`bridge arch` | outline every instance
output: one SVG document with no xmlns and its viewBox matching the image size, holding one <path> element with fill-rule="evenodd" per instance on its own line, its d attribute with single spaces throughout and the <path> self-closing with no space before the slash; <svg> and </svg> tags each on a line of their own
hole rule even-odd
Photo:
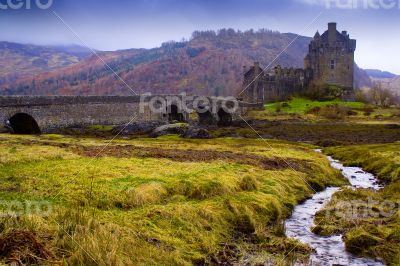
<svg viewBox="0 0 400 266">
<path fill-rule="evenodd" d="M 175 121 L 181 122 L 185 122 L 185 118 L 183 113 L 179 110 L 178 106 L 174 104 L 173 104 L 169 106 L 168 105 L 167 111 L 168 119 L 170 122 Z"/>
<path fill-rule="evenodd" d="M 32 116 L 26 113 L 17 113 L 11 117 L 7 122 L 7 126 L 10 127 L 15 134 L 38 134 L 42 133 L 37 122 Z"/>
<path fill-rule="evenodd" d="M 220 108 L 217 113 L 218 119 L 218 126 L 231 126 L 232 124 L 233 119 L 231 114 L 227 112 L 222 108 Z"/>
<path fill-rule="evenodd" d="M 198 123 L 201 125 L 211 125 L 215 124 L 215 117 L 213 113 L 211 112 L 210 107 L 204 106 L 199 106 L 196 111 L 198 116 Z"/>
</svg>

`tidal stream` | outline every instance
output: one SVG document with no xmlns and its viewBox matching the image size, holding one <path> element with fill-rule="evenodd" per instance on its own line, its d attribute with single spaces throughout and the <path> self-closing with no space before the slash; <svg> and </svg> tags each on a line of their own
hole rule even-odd
<svg viewBox="0 0 400 266">
<path fill-rule="evenodd" d="M 310 265 L 360 265 L 365 265 L 378 266 L 385 265 L 380 262 L 373 259 L 357 257 L 351 254 L 345 250 L 345 245 L 342 239 L 342 235 L 338 235 L 326 237 L 314 234 L 311 229 L 314 225 L 315 214 L 325 206 L 330 200 L 333 194 L 341 190 L 337 187 L 330 187 L 325 190 L 316 194 L 310 199 L 295 208 L 292 215 L 285 223 L 286 233 L 287 237 L 293 238 L 305 244 L 307 244 L 315 250 L 310 259 Z M 356 188 L 368 188 L 376 190 L 382 188 L 378 183 L 376 178 L 372 174 L 368 173 L 357 167 L 344 167 L 339 161 L 328 156 L 331 166 L 341 171 L 344 176 L 350 181 L 351 187 Z"/>
</svg>

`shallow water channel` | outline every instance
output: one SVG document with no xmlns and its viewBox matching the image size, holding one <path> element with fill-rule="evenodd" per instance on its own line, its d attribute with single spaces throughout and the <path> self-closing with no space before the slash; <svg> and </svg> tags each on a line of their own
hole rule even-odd
<svg viewBox="0 0 400 266">
<path fill-rule="evenodd" d="M 345 250 L 345 245 L 342 239 L 342 235 L 331 236 L 329 237 L 319 236 L 310 231 L 314 224 L 315 214 L 324 207 L 325 204 L 329 202 L 335 192 L 341 189 L 337 187 L 330 187 L 325 190 L 316 194 L 310 199 L 295 208 L 292 215 L 285 223 L 286 233 L 287 237 L 293 238 L 312 247 L 315 251 L 311 256 L 309 265 L 372 265 L 377 266 L 384 265 L 380 262 L 369 258 L 362 258 L 354 256 Z M 345 167 L 338 161 L 328 156 L 331 166 L 341 171 L 344 176 L 349 180 L 352 188 L 369 188 L 377 190 L 381 188 L 373 174 L 365 172 L 360 168 L 356 167 Z"/>
</svg>

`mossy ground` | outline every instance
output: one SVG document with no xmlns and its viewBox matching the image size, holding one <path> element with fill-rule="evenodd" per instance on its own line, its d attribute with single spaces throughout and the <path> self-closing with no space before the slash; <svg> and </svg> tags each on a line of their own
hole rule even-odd
<svg viewBox="0 0 400 266">
<path fill-rule="evenodd" d="M 335 194 L 331 202 L 321 211 L 317 215 L 315 223 L 318 225 L 314 231 L 324 235 L 339 234 L 344 234 L 344 239 L 348 250 L 354 253 L 365 256 L 370 256 L 383 259 L 387 264 L 394 265 L 399 265 L 400 257 L 400 143 L 394 143 L 390 144 L 368 145 L 329 148 L 324 151 L 350 166 L 359 166 L 368 171 L 376 174 L 379 179 L 386 184 L 385 188 L 379 191 L 375 191 L 363 189 L 351 190 L 353 189 L 346 189 Z"/>
<path fill-rule="evenodd" d="M 223 139 L 201 140 L 186 140 L 173 136 L 151 139 L 116 140 L 111 143 L 106 139 L 64 137 L 60 135 L 26 136 L 0 135 L 0 195 L 3 214 L 0 219 L 0 240 L 19 239 L 12 236 L 29 236 L 25 243 L 21 240 L 17 246 L 26 248 L 0 253 L 2 262 L 17 260 L 29 264 L 33 258 L 39 264 L 100 265 L 184 265 L 241 261 L 256 263 L 269 261 L 278 264 L 285 264 L 297 257 L 305 259 L 310 249 L 284 237 L 283 222 L 296 204 L 314 193 L 311 187 L 321 189 L 328 185 L 340 185 L 346 183 L 339 173 L 332 169 L 326 159 L 313 151 L 311 146 L 280 141 Z M 31 210 L 30 203 L 49 201 L 50 210 Z M 32 238 L 43 246 L 40 253 L 30 250 Z M 10 215 L 10 201 L 19 212 L 17 217 Z M 293 163 L 295 167 L 285 166 L 284 161 Z"/>
<path fill-rule="evenodd" d="M 265 120 L 276 120 L 283 121 L 288 120 L 292 121 L 294 120 L 314 122 L 316 121 L 321 122 L 328 120 L 332 120 L 325 117 L 315 112 L 316 109 L 323 109 L 327 107 L 335 105 L 350 112 L 348 115 L 341 116 L 340 119 L 337 118 L 333 120 L 341 120 L 355 124 L 381 124 L 400 123 L 400 110 L 398 107 L 384 108 L 380 108 L 360 102 L 355 102 L 338 100 L 326 101 L 315 101 L 304 98 L 294 97 L 286 101 L 271 103 L 265 105 L 265 109 L 261 111 L 253 111 L 248 113 L 247 117 L 248 119 Z"/>
<path fill-rule="evenodd" d="M 212 134 L 218 137 L 233 135 L 246 138 L 259 138 L 259 135 L 265 139 L 281 139 L 300 142 L 311 143 L 320 146 L 332 146 L 358 144 L 387 143 L 395 142 L 400 140 L 400 126 L 396 124 L 357 124 L 345 122 L 317 122 L 295 121 L 266 121 L 246 120 L 251 124 L 252 128 L 248 127 L 246 124 L 231 128 L 223 128 L 211 130 Z"/>
<path fill-rule="evenodd" d="M 305 114 L 310 109 L 316 107 L 322 107 L 330 105 L 336 104 L 352 108 L 358 108 L 360 109 L 366 106 L 364 103 L 358 102 L 348 102 L 340 100 L 322 101 L 315 101 L 305 98 L 299 98 L 295 97 L 290 100 L 285 102 L 287 105 L 282 105 L 282 102 L 271 103 L 265 105 L 265 110 L 271 113 L 276 111 L 280 104 L 282 112 L 300 114 Z"/>
</svg>

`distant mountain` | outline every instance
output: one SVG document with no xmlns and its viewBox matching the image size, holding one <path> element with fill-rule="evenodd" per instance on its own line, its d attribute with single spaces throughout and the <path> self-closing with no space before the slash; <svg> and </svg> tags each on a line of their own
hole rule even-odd
<svg viewBox="0 0 400 266">
<path fill-rule="evenodd" d="M 354 72 L 355 86 L 357 88 L 372 87 L 373 85 L 373 83 L 370 77 L 367 72 L 363 69 L 362 69 L 357 65 L 356 64 Z"/>
<path fill-rule="evenodd" d="M 92 51 L 96 51 L 96 50 L 81 46 L 74 44 L 70 45 L 58 45 L 50 46 L 48 47 L 52 49 L 55 51 L 60 51 L 58 52 L 69 54 L 75 56 L 81 60 L 82 59 L 86 58 L 94 52 Z"/>
<path fill-rule="evenodd" d="M 18 80 L 22 78 L 33 78 L 35 75 L 53 70 L 62 68 L 77 63 L 88 56 L 91 52 L 87 49 L 76 45 L 70 46 L 42 46 L 27 44 L 22 44 L 7 42 L 0 42 L 0 86 L 4 86 L 8 84 L 13 84 Z"/>
<path fill-rule="evenodd" d="M 394 74 L 389 72 L 376 69 L 365 69 L 366 72 L 370 77 L 375 78 L 393 78 L 397 76 L 397 75 Z"/>
<path fill-rule="evenodd" d="M 379 83 L 382 87 L 390 90 L 395 93 L 395 94 L 400 95 L 400 76 L 398 76 L 392 73 L 385 71 L 374 69 L 366 69 L 365 71 L 369 76 L 372 82 L 372 86 L 375 84 Z"/>
<path fill-rule="evenodd" d="M 372 81 L 375 83 L 379 83 L 384 88 L 386 88 L 390 90 L 395 93 L 395 94 L 400 96 L 400 76 L 396 76 L 393 78 L 372 78 Z"/>
<path fill-rule="evenodd" d="M 0 86 L 2 94 L 40 94 L 83 95 L 90 94 L 107 95 L 111 94 L 128 95 L 132 93 L 115 75 L 108 67 L 104 65 L 104 61 L 133 89 L 139 93 L 147 92 L 160 93 L 179 93 L 183 91 L 204 95 L 212 94 L 229 95 L 241 89 L 243 65 L 251 65 L 258 60 L 263 66 L 267 66 L 291 42 L 296 38 L 296 34 L 283 34 L 267 30 L 240 32 L 229 29 L 224 29 L 219 31 L 194 32 L 190 41 L 164 43 L 161 47 L 152 49 L 136 49 L 111 52 L 98 52 L 102 60 L 93 55 L 81 61 L 63 68 L 54 70 L 31 77 L 20 80 L 9 86 Z M 294 42 L 270 67 L 277 65 L 301 67 L 311 38 L 299 36 Z"/>
</svg>

